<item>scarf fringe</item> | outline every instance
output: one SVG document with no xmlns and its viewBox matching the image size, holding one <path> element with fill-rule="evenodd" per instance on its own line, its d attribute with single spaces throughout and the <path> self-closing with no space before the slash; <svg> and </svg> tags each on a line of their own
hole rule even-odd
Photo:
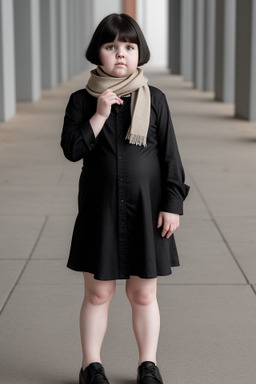
<svg viewBox="0 0 256 384">
<path fill-rule="evenodd" d="M 125 139 L 129 140 L 130 145 L 131 144 L 134 144 L 139 146 L 143 146 L 146 147 L 147 145 L 147 141 L 145 136 L 134 134 L 128 132 Z"/>
</svg>

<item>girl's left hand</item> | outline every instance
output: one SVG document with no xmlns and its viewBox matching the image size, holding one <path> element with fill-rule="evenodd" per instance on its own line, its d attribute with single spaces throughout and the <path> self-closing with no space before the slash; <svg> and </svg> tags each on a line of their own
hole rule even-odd
<svg viewBox="0 0 256 384">
<path fill-rule="evenodd" d="M 160 211 L 158 217 L 157 229 L 158 227 L 159 229 L 162 225 L 162 229 L 161 236 L 164 237 L 169 238 L 173 233 L 179 226 L 179 214 L 175 214 L 167 212 Z"/>
</svg>

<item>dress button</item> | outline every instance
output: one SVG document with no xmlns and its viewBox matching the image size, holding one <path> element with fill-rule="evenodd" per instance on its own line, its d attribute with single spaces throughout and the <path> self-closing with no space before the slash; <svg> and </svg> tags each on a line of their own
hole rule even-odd
<svg viewBox="0 0 256 384">
<path fill-rule="evenodd" d="M 121 160 L 123 157 L 124 156 L 119 155 L 118 158 L 119 159 Z"/>
<path fill-rule="evenodd" d="M 122 183 L 124 179 L 122 178 L 120 178 L 120 180 Z"/>
</svg>

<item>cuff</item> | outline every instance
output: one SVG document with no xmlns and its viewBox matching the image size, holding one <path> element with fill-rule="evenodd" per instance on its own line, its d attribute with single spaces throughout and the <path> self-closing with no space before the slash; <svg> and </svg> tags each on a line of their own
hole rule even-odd
<svg viewBox="0 0 256 384">
<path fill-rule="evenodd" d="M 161 205 L 161 211 L 172 213 L 176 214 L 183 215 L 183 201 L 181 200 L 172 200 L 174 199 L 170 200 L 162 203 L 164 204 Z"/>
<path fill-rule="evenodd" d="M 92 128 L 88 120 L 85 123 L 84 122 L 80 128 L 81 133 L 86 144 L 89 150 L 92 150 L 96 144 L 97 143 L 97 139 L 96 139 Z"/>
</svg>

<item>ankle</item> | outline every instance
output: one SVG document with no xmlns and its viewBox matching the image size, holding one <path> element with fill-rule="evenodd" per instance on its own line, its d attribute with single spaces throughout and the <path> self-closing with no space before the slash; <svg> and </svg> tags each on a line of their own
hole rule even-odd
<svg viewBox="0 0 256 384">
<path fill-rule="evenodd" d="M 96 359 L 98 358 L 94 359 L 89 360 L 91 359 L 89 359 L 83 360 L 82 365 L 82 370 L 85 370 L 90 364 L 94 363 L 98 363 L 102 364 L 102 362 L 100 358 Z"/>
<path fill-rule="evenodd" d="M 147 362 L 151 362 L 155 364 L 156 365 L 157 365 L 157 361 L 156 358 L 142 358 L 144 359 L 139 359 L 138 365 L 139 367 L 142 363 Z"/>
</svg>

